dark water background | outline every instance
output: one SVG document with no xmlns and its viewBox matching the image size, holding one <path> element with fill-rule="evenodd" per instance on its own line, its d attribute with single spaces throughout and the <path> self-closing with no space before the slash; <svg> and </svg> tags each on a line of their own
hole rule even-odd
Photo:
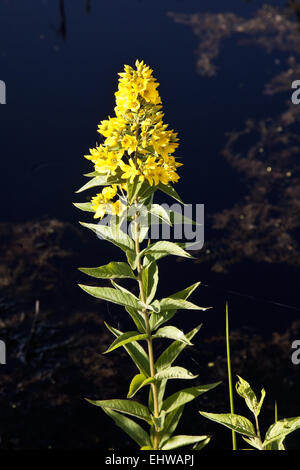
<svg viewBox="0 0 300 470">
<path fill-rule="evenodd" d="M 247 118 L 261 119 L 281 112 L 283 101 L 290 97 L 262 95 L 263 86 L 282 67 L 277 62 L 285 55 L 281 50 L 268 54 L 261 48 L 251 45 L 239 47 L 234 37 L 226 39 L 216 60 L 219 71 L 213 78 L 200 76 L 195 66 L 198 40 L 185 25 L 174 23 L 167 12 L 202 13 L 233 12 L 237 15 L 250 18 L 263 2 L 223 1 L 151 1 L 74 2 L 38 1 L 0 1 L 1 41 L 0 67 L 1 79 L 7 83 L 7 104 L 0 109 L 2 172 L 1 197 L 2 203 L 1 220 L 11 222 L 27 221 L 47 216 L 76 223 L 83 216 L 73 209 L 71 203 L 79 198 L 73 193 L 83 182 L 82 173 L 90 170 L 89 163 L 82 157 L 97 140 L 96 128 L 98 122 L 113 113 L 113 94 L 117 86 L 117 75 L 125 63 L 133 64 L 136 58 L 142 59 L 152 67 L 161 84 L 160 91 L 164 103 L 165 119 L 179 134 L 181 143 L 177 153 L 185 159 L 178 190 L 187 203 L 205 203 L 205 221 L 206 241 L 210 234 L 210 215 L 225 208 L 230 208 L 246 194 L 247 187 L 241 177 L 220 154 L 225 142 L 224 134 L 233 129 L 239 129 Z M 232 279 L 216 280 L 216 287 L 240 291 L 247 294 L 297 306 L 297 277 L 291 268 L 270 265 L 261 275 L 261 266 L 239 267 Z M 206 281 L 209 276 L 207 272 L 189 266 L 187 275 L 193 280 L 197 276 Z M 272 315 L 277 327 L 281 326 L 281 311 L 275 308 Z M 268 308 L 262 320 L 269 327 L 270 317 Z M 283 1 L 277 1 L 271 5 L 285 6 Z M 290 309 L 284 314 L 293 316 L 295 312 Z"/>
<path fill-rule="evenodd" d="M 132 65 L 138 57 L 150 65 L 159 82 L 166 122 L 179 133 L 180 145 L 177 154 L 184 158 L 180 181 L 176 188 L 186 203 L 205 203 L 205 237 L 208 244 L 213 238 L 212 250 L 222 244 L 222 231 L 216 238 L 212 225 L 213 216 L 240 203 L 250 190 L 253 180 L 246 180 L 222 155 L 227 132 L 242 129 L 247 118 L 258 120 L 273 118 L 283 112 L 290 97 L 290 89 L 274 95 L 262 94 L 265 84 L 285 70 L 288 52 L 279 47 L 268 53 L 261 47 L 251 44 L 240 46 L 234 33 L 224 40 L 214 61 L 218 69 L 214 76 L 202 76 L 196 65 L 199 40 L 187 25 L 176 23 L 168 13 L 219 13 L 232 12 L 247 19 L 254 15 L 264 2 L 235 0 L 171 1 L 147 1 L 45 0 L 0 0 L 0 79 L 7 83 L 7 104 L 0 107 L 1 197 L 1 221 L 11 225 L 53 218 L 76 225 L 86 217 L 72 206 L 73 201 L 83 202 L 83 196 L 73 194 L 84 182 L 83 174 L 92 168 L 83 157 L 97 140 L 97 123 L 113 113 L 117 76 L 125 63 Z M 282 331 L 299 317 L 299 267 L 296 250 L 295 263 L 271 261 L 267 263 L 243 256 L 222 272 L 210 269 L 209 261 L 202 263 L 169 261 L 161 263 L 161 295 L 171 293 L 200 279 L 205 285 L 193 298 L 196 303 L 214 306 L 213 310 L 200 317 L 205 321 L 205 335 L 224 333 L 224 311 L 225 299 L 230 302 L 232 324 L 237 328 L 269 335 L 275 331 Z M 104 264 L 119 253 L 87 232 L 89 247 L 84 249 L 85 263 L 90 266 Z M 65 303 L 86 303 L 86 297 L 72 283 Z M 179 319 L 182 327 L 193 326 L 199 317 L 193 315 Z M 77 253 L 81 253 L 82 245 L 70 234 L 66 241 Z M 284 8 L 287 2 L 273 0 L 268 4 Z M 240 150 L 242 154 L 253 144 L 251 137 Z M 114 319 L 121 322 L 117 309 Z M 295 154 L 295 166 L 299 161 L 299 154 Z M 77 265 L 69 267 L 74 274 Z M 207 245 L 198 255 L 200 260 Z M 267 249 L 272 253 L 273 248 L 270 244 Z"/>
</svg>

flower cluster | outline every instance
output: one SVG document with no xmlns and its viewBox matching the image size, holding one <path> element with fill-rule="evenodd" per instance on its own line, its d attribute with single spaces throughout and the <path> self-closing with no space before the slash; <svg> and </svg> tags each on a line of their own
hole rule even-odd
<svg viewBox="0 0 300 470">
<path fill-rule="evenodd" d="M 173 130 L 168 130 L 168 125 L 163 123 L 163 114 L 161 110 L 161 99 L 157 90 L 159 84 L 153 76 L 153 71 L 141 61 L 136 61 L 136 70 L 125 64 L 124 72 L 120 74 L 118 90 L 115 94 L 116 101 L 115 116 L 102 121 L 98 127 L 98 131 L 104 138 L 104 142 L 95 148 L 90 149 L 90 155 L 84 156 L 93 162 L 96 174 L 115 178 L 116 184 L 104 188 L 101 193 L 92 198 L 92 207 L 95 211 L 95 218 L 102 218 L 108 212 L 119 214 L 124 210 L 125 206 L 120 201 L 112 202 L 118 194 L 118 189 L 124 195 L 128 189 L 128 184 L 139 182 L 154 186 L 160 184 L 167 185 L 178 181 L 177 167 L 183 164 L 177 162 L 172 154 L 179 145 L 177 135 Z"/>
</svg>

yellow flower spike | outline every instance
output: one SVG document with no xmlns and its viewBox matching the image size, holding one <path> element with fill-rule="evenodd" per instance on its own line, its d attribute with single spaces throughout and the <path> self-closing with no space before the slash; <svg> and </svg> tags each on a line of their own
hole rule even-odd
<svg viewBox="0 0 300 470">
<path fill-rule="evenodd" d="M 116 103 L 114 116 L 100 122 L 98 126 L 98 131 L 105 139 L 103 144 L 90 150 L 90 155 L 84 155 L 95 165 L 95 170 L 101 174 L 116 175 L 119 167 L 122 171 L 121 178 L 132 183 L 137 175 L 140 181 L 146 181 L 151 185 L 174 183 L 178 181 L 179 177 L 176 170 L 183 164 L 176 161 L 173 155 L 179 144 L 177 133 L 172 130 L 168 129 L 168 125 L 163 122 L 164 114 L 161 109 L 161 99 L 158 92 L 159 84 L 153 75 L 153 70 L 142 61 L 136 60 L 135 68 L 128 65 L 124 65 L 124 71 L 119 74 L 118 89 L 115 94 Z M 108 187 L 103 190 L 101 197 L 105 199 L 98 202 L 99 209 L 96 216 L 100 218 L 106 209 L 105 205 L 118 193 L 113 187 Z M 125 152 L 128 156 L 137 155 L 137 160 L 130 158 L 127 165 L 122 159 Z M 120 190 L 127 191 L 126 183 L 117 185 Z"/>
</svg>

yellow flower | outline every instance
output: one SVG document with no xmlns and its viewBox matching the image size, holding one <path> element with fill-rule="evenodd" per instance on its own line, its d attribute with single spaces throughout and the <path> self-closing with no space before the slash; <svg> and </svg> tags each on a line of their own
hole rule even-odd
<svg viewBox="0 0 300 470">
<path fill-rule="evenodd" d="M 126 206 L 119 201 L 121 200 L 117 200 L 117 201 L 113 203 L 111 208 L 112 214 L 118 215 L 122 214 L 125 209 Z"/>
<path fill-rule="evenodd" d="M 101 173 L 106 172 L 108 172 L 115 176 L 115 171 L 119 165 L 121 161 L 123 155 L 123 151 L 122 150 L 120 151 L 108 151 L 105 156 L 105 158 L 98 159 L 95 163 L 95 170 Z"/>
<path fill-rule="evenodd" d="M 129 154 L 133 153 L 136 150 L 137 146 L 137 141 L 136 137 L 128 134 L 126 134 L 121 141 L 122 147 L 126 149 L 128 153 Z"/>
<path fill-rule="evenodd" d="M 114 198 L 117 193 L 117 185 L 112 185 L 114 186 L 109 186 L 105 187 L 102 191 L 102 195 L 104 196 L 105 202 L 107 202 L 112 199 Z"/>
<path fill-rule="evenodd" d="M 106 213 L 107 205 L 105 202 L 105 199 L 102 193 L 100 193 L 93 197 L 91 201 L 93 210 L 95 211 L 94 218 L 98 218 L 102 219 Z"/>
<path fill-rule="evenodd" d="M 135 177 L 135 176 L 140 175 L 140 172 L 136 167 L 132 159 L 130 157 L 129 161 L 129 165 L 125 164 L 122 160 L 122 162 L 120 162 L 120 167 L 124 173 L 123 174 L 121 177 L 123 179 L 129 179 L 132 184 Z"/>
</svg>

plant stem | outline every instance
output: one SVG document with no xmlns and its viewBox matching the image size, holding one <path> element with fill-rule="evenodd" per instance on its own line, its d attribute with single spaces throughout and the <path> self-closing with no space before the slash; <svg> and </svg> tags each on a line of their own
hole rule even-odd
<svg viewBox="0 0 300 470">
<path fill-rule="evenodd" d="M 138 214 L 135 215 L 135 247 L 136 255 L 138 258 L 137 265 L 138 281 L 141 301 L 146 304 L 146 301 L 142 278 L 143 267 L 139 258 L 140 249 L 139 240 L 139 224 L 137 221 Z M 155 373 L 155 365 L 152 340 L 151 329 L 149 319 L 149 314 L 146 308 L 143 312 L 145 322 L 146 332 L 148 336 L 147 343 L 148 349 L 148 353 L 150 369 L 150 374 L 154 379 Z M 154 381 L 151 385 L 152 389 L 153 399 L 154 412 L 154 416 L 158 418 L 159 416 L 158 392 L 156 383 Z M 158 431 L 155 428 L 154 441 L 154 449 L 158 449 L 159 441 Z"/>
<path fill-rule="evenodd" d="M 232 378 L 231 367 L 230 350 L 229 329 L 229 323 L 228 306 L 228 302 L 226 302 L 226 342 L 227 356 L 228 378 L 229 393 L 230 403 L 230 410 L 231 414 L 234 414 L 234 406 L 233 395 Z M 232 429 L 232 446 L 233 450 L 237 450 L 236 433 Z"/>
</svg>

